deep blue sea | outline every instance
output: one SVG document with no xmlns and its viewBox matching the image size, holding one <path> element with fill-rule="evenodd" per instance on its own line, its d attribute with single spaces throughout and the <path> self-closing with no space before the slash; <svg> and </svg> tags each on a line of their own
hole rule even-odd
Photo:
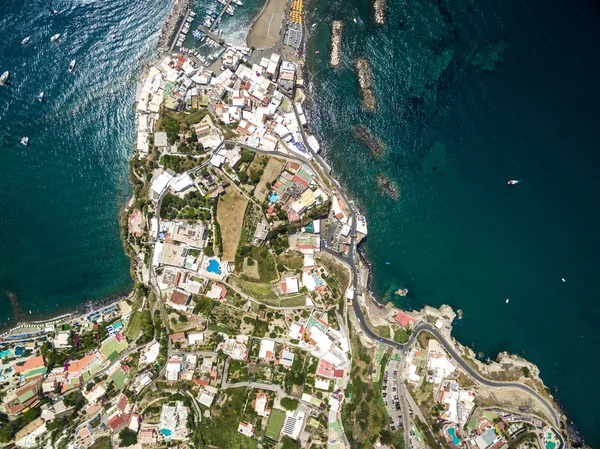
<svg viewBox="0 0 600 449">
<path fill-rule="evenodd" d="M 0 3 L 0 28 L 4 43 L 0 48 L 0 72 L 11 71 L 11 85 L 0 89 L 0 194 L 0 305 L 5 310 L 0 316 L 0 328 L 15 321 L 5 291 L 14 292 L 29 319 L 65 310 L 89 300 L 97 300 L 129 291 L 132 283 L 129 273 L 129 262 L 123 251 L 119 233 L 118 212 L 130 193 L 127 167 L 129 154 L 134 143 L 134 113 L 135 85 L 142 65 L 153 53 L 163 21 L 170 8 L 170 2 L 162 0 L 74 1 L 4 0 Z M 71 59 L 77 60 L 76 71 L 72 75 L 67 70 Z M 22 136 L 29 136 L 30 144 L 27 148 L 19 145 Z M 63 36 L 56 42 L 50 42 L 50 37 L 58 32 Z M 43 90 L 47 99 L 41 104 L 36 97 Z M 20 40 L 31 35 L 31 41 L 23 47 Z M 50 7 L 58 11 L 57 15 L 50 15 Z"/>
<path fill-rule="evenodd" d="M 118 214 L 131 192 L 128 176 L 128 162 L 134 143 L 134 110 L 135 88 L 143 67 L 155 57 L 156 44 L 163 24 L 172 6 L 172 0 L 110 0 L 30 1 L 2 0 L 0 4 L 0 30 L 4 40 L 0 50 L 0 73 L 8 70 L 11 74 L 10 86 L 0 88 L 0 227 L 3 235 L 0 241 L 0 305 L 5 311 L 0 317 L 0 329 L 15 322 L 6 291 L 15 294 L 27 318 L 34 319 L 65 311 L 90 300 L 98 300 L 130 292 L 129 260 L 124 253 L 120 237 Z M 246 0 L 233 17 L 224 16 L 221 26 L 230 43 L 244 46 L 250 23 L 260 9 L 262 0 Z M 216 8 L 216 0 L 196 0 L 193 7 L 197 14 L 197 23 L 203 19 L 204 12 Z M 67 69 L 72 58 L 78 62 L 72 75 Z M 24 135 L 29 137 L 30 145 L 24 148 L 19 142 Z M 190 34 L 185 46 L 197 47 Z M 42 104 L 36 99 L 41 90 L 46 94 Z M 49 39 L 58 32 L 62 37 L 54 43 Z M 20 43 L 27 35 L 32 37 L 27 46 Z"/>
<path fill-rule="evenodd" d="M 374 265 L 373 288 L 377 295 L 407 309 L 446 304 L 464 311 L 464 318 L 455 323 L 454 336 L 486 358 L 505 350 L 521 355 L 539 365 L 542 378 L 563 404 L 592 447 L 600 447 L 599 391 L 592 382 L 600 367 L 600 319 L 598 275 L 600 264 L 600 211 L 597 206 L 600 189 L 600 125 L 600 64 L 598 46 L 600 39 L 600 10 L 593 2 L 524 0 L 478 2 L 466 0 L 416 1 L 388 1 L 386 25 L 376 27 L 367 1 L 323 0 L 311 6 L 308 22 L 319 21 L 308 42 L 308 61 L 313 127 L 336 176 L 357 200 L 369 221 L 369 234 L 364 247 Z M 372 114 L 361 110 L 353 62 L 360 55 L 371 63 L 378 109 Z M 351 126 L 365 123 L 387 143 L 387 154 L 377 159 L 352 135 Z M 330 20 L 344 19 L 343 67 L 335 71 L 329 68 Z M 373 180 L 380 171 L 398 184 L 402 193 L 396 202 L 378 193 Z M 400 287 L 408 287 L 409 296 L 402 299 L 393 293 Z M 523 180 L 519 185 L 507 187 L 510 179 Z"/>
</svg>

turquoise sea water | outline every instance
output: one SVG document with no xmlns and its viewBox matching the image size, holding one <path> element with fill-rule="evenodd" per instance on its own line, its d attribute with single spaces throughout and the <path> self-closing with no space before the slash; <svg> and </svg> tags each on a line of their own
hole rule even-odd
<svg viewBox="0 0 600 449">
<path fill-rule="evenodd" d="M 599 213 L 596 204 L 600 192 L 598 134 L 600 93 L 597 45 L 600 40 L 600 11 L 592 2 L 538 1 L 477 2 L 456 0 L 388 2 L 386 25 L 374 27 L 368 2 L 331 0 L 312 4 L 307 22 L 319 20 L 308 41 L 308 64 L 312 126 L 337 177 L 357 201 L 369 220 L 369 235 L 363 247 L 373 263 L 373 289 L 378 296 L 407 309 L 446 304 L 464 311 L 464 318 L 455 323 L 454 336 L 487 358 L 505 350 L 525 357 L 540 366 L 542 378 L 565 407 L 592 447 L 600 446 L 600 422 L 595 409 L 600 393 L 588 384 L 589 375 L 600 370 L 600 359 L 595 356 L 600 341 L 597 272 L 600 262 Z M 360 55 L 371 63 L 378 110 L 372 115 L 361 110 L 353 61 Z M 343 67 L 335 71 L 329 68 L 330 20 L 344 19 Z M 386 142 L 388 152 L 379 159 L 352 136 L 351 126 L 365 123 Z M 397 202 L 377 193 L 373 178 L 380 171 L 398 184 L 402 194 Z M 406 299 L 393 294 L 400 286 L 410 289 Z M 511 178 L 523 181 L 512 188 L 506 185 Z M 366 25 L 355 24 L 353 18 L 363 19 Z"/>
</svg>

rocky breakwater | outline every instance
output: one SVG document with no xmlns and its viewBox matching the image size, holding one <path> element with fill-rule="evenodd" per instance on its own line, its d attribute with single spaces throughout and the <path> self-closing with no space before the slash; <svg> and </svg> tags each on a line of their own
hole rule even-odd
<svg viewBox="0 0 600 449">
<path fill-rule="evenodd" d="M 373 91 L 372 74 L 368 61 L 362 57 L 356 60 L 355 66 L 357 73 L 358 79 L 362 100 L 362 104 L 365 110 L 369 112 L 374 112 L 376 107 L 375 96 Z"/>
<path fill-rule="evenodd" d="M 397 200 L 399 197 L 400 192 L 398 186 L 392 181 L 383 174 L 379 173 L 375 178 L 375 182 L 378 188 L 382 190 L 385 194 L 391 197 L 392 199 Z"/>
<path fill-rule="evenodd" d="M 363 125 L 355 125 L 352 130 L 354 135 L 364 143 L 375 156 L 382 156 L 385 151 L 385 145 L 367 126 Z"/>
<path fill-rule="evenodd" d="M 385 22 L 386 0 L 374 0 L 373 3 L 375 22 L 378 25 L 383 25 Z"/>
<path fill-rule="evenodd" d="M 330 63 L 333 68 L 337 68 L 341 65 L 342 53 L 342 38 L 343 22 L 340 20 L 334 20 L 331 25 L 332 29 L 332 40 L 330 58 Z"/>
<path fill-rule="evenodd" d="M 157 48 L 160 53 L 169 51 L 173 36 L 178 30 L 178 28 L 181 24 L 181 20 L 188 10 L 193 2 L 193 0 L 175 0 L 174 4 L 164 24 L 158 41 Z"/>
</svg>

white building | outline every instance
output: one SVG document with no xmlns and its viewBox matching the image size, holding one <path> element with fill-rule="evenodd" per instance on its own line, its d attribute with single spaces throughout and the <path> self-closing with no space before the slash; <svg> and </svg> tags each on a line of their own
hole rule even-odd
<svg viewBox="0 0 600 449">
<path fill-rule="evenodd" d="M 162 193 L 166 191 L 170 182 L 171 182 L 174 177 L 172 172 L 169 170 L 163 170 L 152 182 L 150 192 L 150 198 L 155 201 L 157 201 Z"/>
<path fill-rule="evenodd" d="M 305 416 L 305 411 L 297 410 L 293 412 L 287 411 L 286 416 L 282 430 L 282 434 L 286 435 L 291 438 L 297 440 L 300 434 L 301 429 L 302 429 Z"/>
<path fill-rule="evenodd" d="M 259 354 L 259 358 L 263 359 L 268 361 L 271 360 L 275 357 L 275 340 L 263 339 L 261 341 Z"/>
</svg>

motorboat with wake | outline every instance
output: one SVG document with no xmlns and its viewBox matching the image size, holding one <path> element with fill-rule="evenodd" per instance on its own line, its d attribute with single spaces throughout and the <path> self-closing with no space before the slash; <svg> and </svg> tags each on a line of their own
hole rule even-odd
<svg viewBox="0 0 600 449">
<path fill-rule="evenodd" d="M 76 60 L 72 60 L 69 65 L 68 71 L 72 73 L 74 71 L 76 64 Z"/>
<path fill-rule="evenodd" d="M 53 35 L 50 40 L 52 41 L 50 42 L 56 42 L 61 36 L 61 34 L 60 33 Z"/>
<path fill-rule="evenodd" d="M 31 36 L 29 36 L 25 38 L 21 41 L 22 45 L 26 45 L 31 39 Z"/>
<path fill-rule="evenodd" d="M 3 86 L 7 84 L 9 79 L 10 75 L 9 71 L 5 71 L 0 77 L 0 86 Z"/>
<path fill-rule="evenodd" d="M 508 183 L 509 186 L 512 186 L 517 184 L 521 182 L 520 180 L 509 180 Z"/>
</svg>

